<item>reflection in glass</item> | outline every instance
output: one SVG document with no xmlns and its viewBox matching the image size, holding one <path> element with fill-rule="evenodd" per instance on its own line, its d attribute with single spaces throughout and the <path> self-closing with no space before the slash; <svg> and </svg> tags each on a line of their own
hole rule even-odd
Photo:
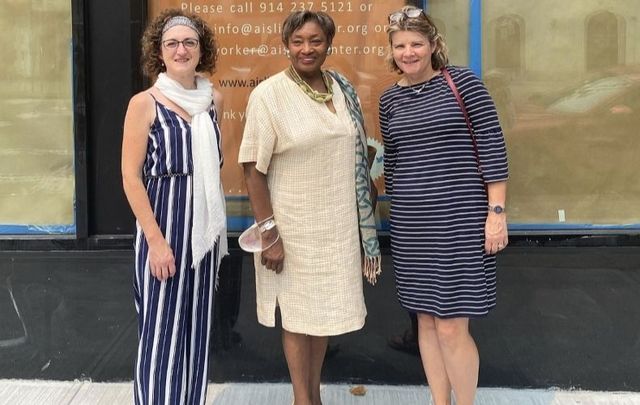
<svg viewBox="0 0 640 405">
<path fill-rule="evenodd" d="M 30 2 L 22 0 L 5 1 L 0 9 L 0 23 L 4 31 L 0 39 L 0 45 L 6 55 L 11 55 L 0 66 L 0 187 L 0 233 L 4 225 L 34 225 L 34 229 L 42 225 L 67 225 L 73 223 L 74 174 L 73 167 L 71 28 L 71 2 L 58 0 L 43 2 Z"/>
<path fill-rule="evenodd" d="M 499 18 L 495 28 L 496 44 L 496 48 L 495 67 L 499 69 L 509 69 L 518 72 L 521 70 L 521 52 L 523 45 L 523 35 L 524 23 L 520 17 L 511 15 Z"/>
<path fill-rule="evenodd" d="M 583 113 L 588 111 L 606 101 L 606 99 L 623 92 L 632 85 L 634 81 L 628 77 L 624 76 L 612 76 L 587 82 L 568 94 L 561 97 L 552 103 L 548 108 L 551 111 L 561 113 Z"/>
<path fill-rule="evenodd" d="M 242 336 L 236 330 L 237 321 L 240 315 L 242 282 L 242 266 L 243 254 L 239 253 L 226 256 L 222 261 L 219 269 L 218 282 L 214 297 L 215 300 L 214 307 L 215 312 L 212 339 L 215 352 L 230 350 L 242 344 Z"/>
<path fill-rule="evenodd" d="M 619 48 L 619 40 L 618 35 L 619 29 L 618 24 L 618 20 L 614 14 L 608 11 L 602 11 L 588 18 L 586 27 L 587 33 L 587 42 L 586 46 L 587 56 L 587 70 L 594 70 L 611 67 L 618 64 Z"/>
<path fill-rule="evenodd" d="M 451 64 L 456 65 L 468 66 L 469 43 L 468 39 L 469 33 L 469 0 L 429 0 L 427 10 L 428 14 L 432 17 L 440 33 L 445 37 L 445 41 L 449 50 L 449 59 Z"/>
<path fill-rule="evenodd" d="M 640 183 L 635 177 L 640 168 L 640 138 L 636 135 L 640 123 L 640 64 L 640 48 L 630 45 L 638 42 L 640 33 L 630 28 L 629 21 L 640 19 L 640 9 L 629 2 L 606 0 L 597 3 L 574 0 L 564 1 L 561 9 L 551 0 L 540 0 L 533 9 L 529 3 L 500 0 L 483 1 L 483 74 L 488 88 L 495 100 L 505 133 L 510 162 L 509 205 L 511 223 L 539 223 L 575 226 L 640 224 Z"/>
</svg>

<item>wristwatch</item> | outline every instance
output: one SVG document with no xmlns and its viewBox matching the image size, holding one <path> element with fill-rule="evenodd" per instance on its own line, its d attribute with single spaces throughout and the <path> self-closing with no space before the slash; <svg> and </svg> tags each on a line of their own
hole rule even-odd
<svg viewBox="0 0 640 405">
<path fill-rule="evenodd" d="M 499 205 L 488 205 L 488 211 L 496 214 L 500 214 L 505 212 L 505 210 L 503 206 Z"/>
<path fill-rule="evenodd" d="M 266 221 L 259 226 L 260 232 L 263 233 L 274 228 L 276 225 L 275 221 L 272 219 L 270 219 Z"/>
</svg>

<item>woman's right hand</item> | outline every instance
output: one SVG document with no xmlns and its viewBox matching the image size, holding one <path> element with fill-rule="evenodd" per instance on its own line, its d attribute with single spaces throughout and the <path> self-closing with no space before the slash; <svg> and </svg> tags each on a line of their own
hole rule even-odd
<svg viewBox="0 0 640 405">
<path fill-rule="evenodd" d="M 153 242 L 149 242 L 149 249 L 148 256 L 150 271 L 152 275 L 160 281 L 164 281 L 175 275 L 176 271 L 175 258 L 172 249 L 164 238 L 159 238 L 159 240 Z"/>
<path fill-rule="evenodd" d="M 262 237 L 267 245 L 273 242 L 273 240 L 278 239 L 275 243 L 261 253 L 261 263 L 268 269 L 274 271 L 277 275 L 283 270 L 284 254 L 284 249 L 282 239 L 278 235 L 277 227 L 263 232 Z"/>
<path fill-rule="evenodd" d="M 126 197 L 148 243 L 148 258 L 150 271 L 152 275 L 161 281 L 165 280 L 174 275 L 176 271 L 174 255 L 159 227 L 142 179 L 142 170 L 146 157 L 150 128 L 155 118 L 155 101 L 147 90 L 134 96 L 130 101 L 125 120 L 123 136 L 122 153 L 122 171 L 123 185 Z"/>
</svg>

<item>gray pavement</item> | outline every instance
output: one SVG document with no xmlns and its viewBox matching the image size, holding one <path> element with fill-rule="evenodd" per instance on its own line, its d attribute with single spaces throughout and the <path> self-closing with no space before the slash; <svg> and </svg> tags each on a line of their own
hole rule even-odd
<svg viewBox="0 0 640 405">
<path fill-rule="evenodd" d="M 132 383 L 98 383 L 87 381 L 71 381 L 67 382 L 34 380 L 0 380 L 0 405 L 108 405 L 132 403 Z M 640 405 L 640 393 L 630 392 L 601 392 L 577 390 L 573 391 L 550 389 L 546 390 L 491 388 L 479 388 L 476 405 Z M 403 386 L 373 385 L 365 386 L 366 392 L 364 396 L 354 396 L 349 390 L 354 386 L 338 384 L 331 384 L 322 386 L 322 396 L 324 405 L 394 405 L 432 404 L 426 386 Z M 290 405 L 292 399 L 290 386 L 286 384 L 270 384 L 266 383 L 254 384 L 230 383 L 228 384 L 210 384 L 206 404 L 211 405 Z"/>
</svg>

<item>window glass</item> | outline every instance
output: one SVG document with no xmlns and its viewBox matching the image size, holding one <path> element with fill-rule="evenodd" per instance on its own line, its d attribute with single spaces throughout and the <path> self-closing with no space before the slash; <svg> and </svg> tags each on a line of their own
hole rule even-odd
<svg viewBox="0 0 640 405">
<path fill-rule="evenodd" d="M 227 200 L 229 229 L 234 230 L 246 227 L 253 220 L 249 207 L 241 168 L 237 163 L 238 150 L 242 137 L 246 104 L 251 90 L 262 81 L 274 74 L 285 69 L 289 64 L 282 41 L 282 23 L 290 12 L 303 9 L 327 12 L 336 21 L 336 34 L 332 44 L 332 54 L 327 58 L 324 67 L 337 70 L 346 76 L 355 86 L 363 106 L 368 136 L 372 139 L 370 143 L 377 148 L 379 157 L 372 171 L 379 189 L 383 190 L 382 171 L 382 145 L 378 125 L 378 101 L 380 94 L 397 80 L 398 76 L 387 69 L 385 62 L 388 41 L 385 30 L 390 12 L 400 9 L 407 1 L 372 0 L 365 2 L 352 0 L 306 1 L 247 1 L 189 2 L 170 0 L 153 0 L 149 3 L 149 17 L 153 18 L 166 8 L 177 8 L 197 14 L 206 20 L 216 35 L 219 47 L 218 65 L 212 80 L 215 87 L 222 91 L 225 101 L 222 122 L 224 165 L 222 174 Z M 381 215 L 386 217 L 386 210 Z"/>
<path fill-rule="evenodd" d="M 450 64 L 456 65 L 469 66 L 469 42 L 468 38 L 469 34 L 469 0 L 429 0 L 427 10 L 428 14 L 432 17 L 439 31 L 444 37 L 449 53 Z"/>
<path fill-rule="evenodd" d="M 71 2 L 64 0 L 31 1 L 19 0 L 5 0 L 0 10 L 0 25 L 3 29 L 0 41 L 5 57 L 0 65 L 0 191 L 0 233 L 74 233 L 74 171 L 71 30 Z"/>
<path fill-rule="evenodd" d="M 637 23 L 640 13 L 637 3 L 612 0 L 591 1 L 565 0 L 560 8 L 553 0 L 538 0 L 533 8 L 531 2 L 504 0 L 484 0 L 482 12 L 483 34 L 483 77 L 496 102 L 506 138 L 509 155 L 510 173 L 508 203 L 511 223 L 546 224 L 562 227 L 640 224 L 640 181 L 636 178 L 640 168 L 640 136 L 640 48 L 636 45 L 640 39 Z"/>
</svg>

